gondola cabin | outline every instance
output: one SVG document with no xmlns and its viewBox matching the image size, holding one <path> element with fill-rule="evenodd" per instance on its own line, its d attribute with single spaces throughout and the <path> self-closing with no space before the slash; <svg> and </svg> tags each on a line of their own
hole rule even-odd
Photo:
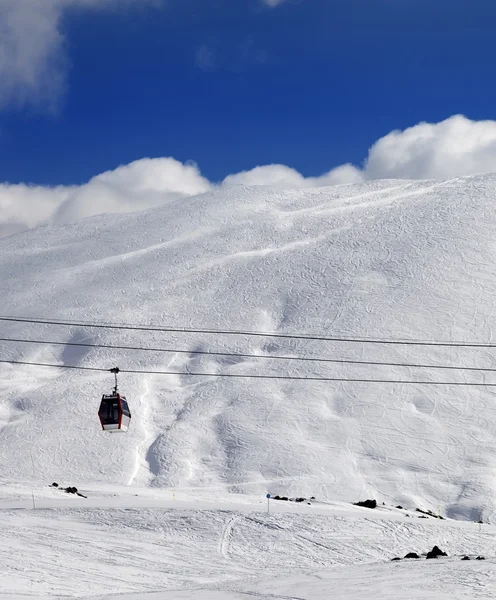
<svg viewBox="0 0 496 600">
<path fill-rule="evenodd" d="M 114 393 L 109 395 L 103 395 L 98 413 L 101 424 L 104 431 L 113 432 L 126 432 L 128 431 L 131 418 L 131 414 L 125 397 L 122 396 L 118 393 Z"/>
</svg>

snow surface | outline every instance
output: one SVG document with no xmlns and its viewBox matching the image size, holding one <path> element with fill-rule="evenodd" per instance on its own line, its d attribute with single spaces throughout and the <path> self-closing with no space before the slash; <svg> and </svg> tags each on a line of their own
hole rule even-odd
<svg viewBox="0 0 496 600">
<path fill-rule="evenodd" d="M 130 403 L 133 417 L 128 435 L 103 434 L 96 416 L 101 393 L 111 391 L 111 374 L 1 364 L 0 371 L 1 593 L 62 595 L 130 594 L 188 588 L 204 589 L 204 597 L 188 592 L 163 598 L 326 597 L 324 589 L 335 585 L 334 597 L 361 598 L 360 581 L 386 599 L 395 581 L 395 598 L 494 597 L 494 561 L 390 564 L 392 554 L 439 544 L 450 553 L 494 553 L 494 534 L 480 531 L 474 521 L 494 522 L 496 514 L 496 388 L 289 381 L 121 374 L 120 387 Z M 94 217 L 72 225 L 42 228 L 0 239 L 1 314 L 112 323 L 304 333 L 332 336 L 491 342 L 495 328 L 496 264 L 495 175 L 439 181 L 386 181 L 308 190 L 234 187 L 175 202 L 145 212 Z M 357 344 L 198 334 L 123 331 L 1 322 L 1 337 L 182 349 L 184 354 L 0 343 L 0 359 L 108 368 L 180 371 L 496 383 L 496 376 L 481 373 L 189 355 L 194 350 L 442 364 L 496 368 L 494 350 Z M 400 513 L 391 521 L 364 509 L 342 518 L 335 512 L 346 503 L 373 497 L 385 504 L 433 510 L 461 523 L 410 520 Z M 308 507 L 289 505 L 275 516 L 249 516 L 253 511 L 263 513 L 265 493 L 317 498 L 322 504 Z M 53 481 L 88 490 L 88 499 L 59 500 L 62 492 L 46 487 Z M 422 576 L 414 597 L 411 579 Z M 38 509 L 28 510 L 34 489 Z"/>
<path fill-rule="evenodd" d="M 463 522 L 420 519 L 413 513 L 380 507 L 374 511 L 337 504 L 309 506 L 273 501 L 268 515 L 266 503 L 249 497 L 213 502 L 196 495 L 177 494 L 174 500 L 170 492 L 143 490 L 135 496 L 130 489 L 114 488 L 106 493 L 96 488 L 84 489 L 89 500 L 69 497 L 59 490 L 34 489 L 36 510 L 32 508 L 31 490 L 21 487 L 7 490 L 11 497 L 3 501 L 0 509 L 1 553 L 1 599 L 24 594 L 29 597 L 105 597 L 112 595 L 135 600 L 206 599 L 235 600 L 248 597 L 291 599 L 338 598 L 358 600 L 370 598 L 493 598 L 496 590 L 496 561 L 493 557 L 496 538 L 492 526 Z M 424 558 L 396 563 L 389 559 L 414 551 L 424 554 L 437 543 L 450 557 L 431 561 Z M 460 561 L 464 554 L 474 559 L 482 554 L 490 557 L 484 561 Z"/>
</svg>

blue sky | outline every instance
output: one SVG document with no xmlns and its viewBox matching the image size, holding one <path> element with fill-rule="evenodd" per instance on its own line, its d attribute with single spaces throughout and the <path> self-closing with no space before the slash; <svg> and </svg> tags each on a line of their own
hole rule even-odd
<svg viewBox="0 0 496 600">
<path fill-rule="evenodd" d="M 460 112 L 475 120 L 495 117 L 493 72 L 495 53 L 494 27 L 496 8 L 492 2 L 401 0 L 288 0 L 272 8 L 256 0 L 170 0 L 161 6 L 135 1 L 126 8 L 101 10 L 81 6 L 64 9 L 58 30 L 64 35 L 64 56 L 56 58 L 68 64 L 63 93 L 53 92 L 55 99 L 37 98 L 34 90 L 26 103 L 13 96 L 0 111 L 0 182 L 77 185 L 104 171 L 144 157 L 174 157 L 182 162 L 193 159 L 212 182 L 223 179 L 227 175 L 262 164 L 283 163 L 307 176 L 319 174 L 348 161 L 361 165 L 371 144 L 392 130 L 412 126 L 424 120 L 435 123 Z"/>
</svg>

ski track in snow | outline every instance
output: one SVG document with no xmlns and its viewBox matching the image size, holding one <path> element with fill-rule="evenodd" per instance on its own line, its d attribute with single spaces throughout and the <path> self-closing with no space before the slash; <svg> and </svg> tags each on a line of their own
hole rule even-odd
<svg viewBox="0 0 496 600">
<path fill-rule="evenodd" d="M 144 390 L 139 403 L 141 411 L 141 422 L 145 432 L 143 439 L 136 448 L 136 464 L 127 484 L 132 485 L 143 466 L 144 457 L 143 456 L 143 449 L 146 453 L 150 445 L 150 441 L 152 438 L 150 431 L 151 426 L 149 422 L 151 417 L 152 408 L 151 407 L 152 401 L 150 395 L 150 387 L 148 383 L 149 376 L 144 378 Z"/>
<path fill-rule="evenodd" d="M 239 519 L 237 515 L 231 515 L 222 530 L 219 546 L 219 554 L 225 558 L 229 558 L 229 554 L 231 542 L 231 540 L 233 533 L 233 529 L 236 523 Z"/>
</svg>

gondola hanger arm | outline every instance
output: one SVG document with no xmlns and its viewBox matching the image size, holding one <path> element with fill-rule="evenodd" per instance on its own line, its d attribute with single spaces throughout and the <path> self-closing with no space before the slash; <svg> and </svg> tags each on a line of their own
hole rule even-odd
<svg viewBox="0 0 496 600">
<path fill-rule="evenodd" d="M 120 371 L 121 370 L 117 367 L 113 367 L 115 368 L 110 369 L 110 372 L 114 374 L 115 378 L 115 384 L 114 393 L 117 394 L 118 385 L 117 380 L 117 375 Z"/>
</svg>

